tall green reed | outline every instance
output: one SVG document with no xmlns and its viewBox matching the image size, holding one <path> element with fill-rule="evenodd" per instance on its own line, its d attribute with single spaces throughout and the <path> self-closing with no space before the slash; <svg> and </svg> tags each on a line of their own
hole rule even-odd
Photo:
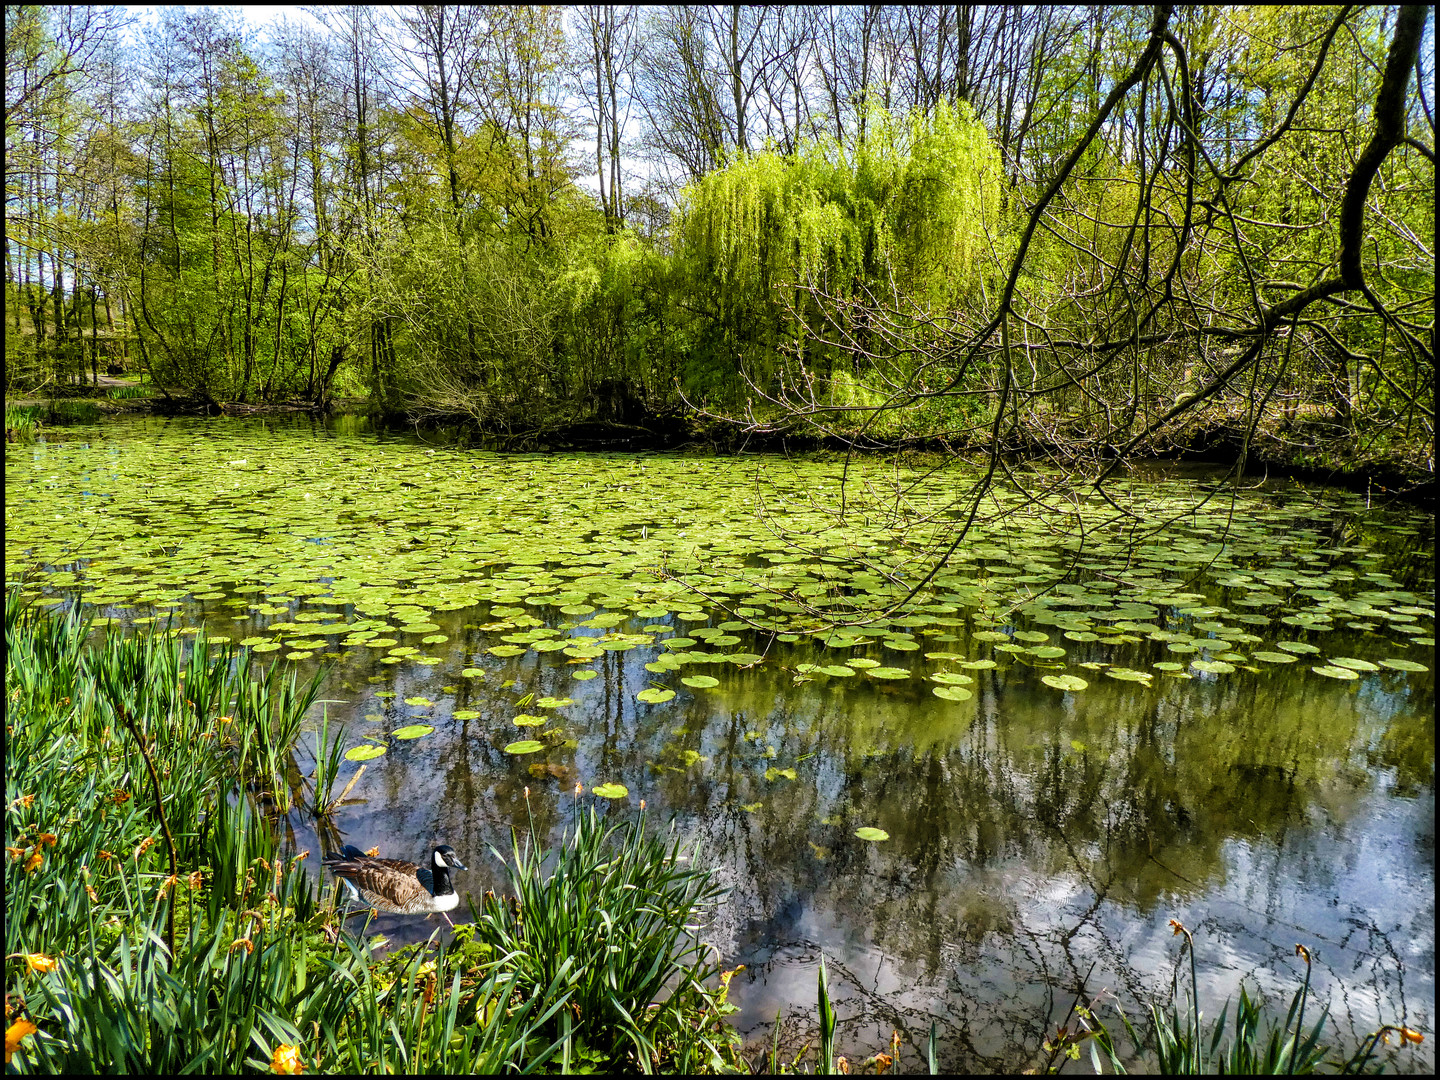
<svg viewBox="0 0 1440 1080">
<path fill-rule="evenodd" d="M 715 992 L 705 984 L 719 972 L 698 936 L 698 922 L 723 894 L 709 869 L 697 866 L 698 848 L 685 849 L 672 827 L 668 837 L 647 834 L 644 813 L 622 824 L 606 824 L 591 806 L 577 814 L 573 829 L 567 828 L 547 873 L 547 855 L 531 820 L 525 841 L 515 836 L 510 861 L 499 854 L 518 907 L 489 894 L 476 914 L 475 938 L 504 960 L 525 993 L 548 993 L 547 987 L 567 986 L 574 1007 L 552 1018 L 546 1031 L 560 1040 L 565 1063 L 615 1065 L 626 1060 L 648 1072 L 664 1059 L 677 1066 L 712 1067 L 730 1051 Z"/>
</svg>

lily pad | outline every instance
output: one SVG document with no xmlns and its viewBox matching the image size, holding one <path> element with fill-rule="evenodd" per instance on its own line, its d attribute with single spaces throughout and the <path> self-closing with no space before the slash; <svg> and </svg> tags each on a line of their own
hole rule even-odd
<svg viewBox="0 0 1440 1080">
<path fill-rule="evenodd" d="M 392 733 L 395 738 L 403 740 L 416 739 L 431 734 L 436 730 L 433 726 L 424 724 L 412 724 L 397 729 Z"/>
<path fill-rule="evenodd" d="M 868 670 L 868 674 L 875 678 L 887 680 L 909 679 L 911 673 L 909 669 L 894 667 L 878 666 Z"/>
<path fill-rule="evenodd" d="M 874 842 L 880 842 L 890 839 L 890 834 L 885 830 L 873 827 L 863 827 L 856 830 L 854 835 L 863 840 Z"/>
<path fill-rule="evenodd" d="M 1105 670 L 1106 675 L 1117 680 L 1141 683 L 1149 685 L 1153 677 L 1152 673 L 1119 667 L 1113 667 Z"/>
<path fill-rule="evenodd" d="M 682 684 L 693 689 L 708 689 L 719 685 L 719 680 L 711 676 L 701 675 L 680 678 Z"/>
<path fill-rule="evenodd" d="M 610 782 L 594 786 L 591 790 L 594 795 L 608 799 L 618 799 L 629 795 L 628 789 L 625 785 L 614 782 Z"/>
<path fill-rule="evenodd" d="M 1267 651 L 1258 651 L 1252 654 L 1253 659 L 1267 663 L 1284 664 L 1292 663 L 1297 660 L 1297 656 L 1290 653 Z"/>
<path fill-rule="evenodd" d="M 959 686 L 942 686 L 932 687 L 933 695 L 944 700 L 959 702 L 967 700 L 973 696 L 973 692 L 967 688 Z"/>
<path fill-rule="evenodd" d="M 649 704 L 657 704 L 665 702 L 675 697 L 675 691 L 668 689 L 648 688 L 636 694 L 638 701 Z"/>
<path fill-rule="evenodd" d="M 1346 668 L 1327 665 L 1316 665 L 1311 668 L 1312 672 L 1331 678 L 1342 680 L 1355 680 L 1360 677 L 1356 672 Z"/>
<path fill-rule="evenodd" d="M 543 744 L 537 740 L 527 739 L 509 743 L 502 750 L 507 753 L 517 755 L 533 753 L 544 749 Z"/>
<path fill-rule="evenodd" d="M 1387 658 L 1377 662 L 1382 666 L 1393 670 L 1405 672 L 1424 672 L 1430 670 L 1427 666 L 1416 662 L 1397 658 Z"/>
<path fill-rule="evenodd" d="M 387 753 L 387 748 L 382 745 L 368 744 L 355 747 L 346 752 L 344 756 L 348 760 L 360 762 L 369 761 L 377 758 Z"/>
<path fill-rule="evenodd" d="M 1373 662 L 1348 657 L 1330 658 L 1330 665 L 1347 669 L 1358 672 L 1371 672 L 1379 670 L 1379 666 Z"/>
<path fill-rule="evenodd" d="M 1226 674 L 1233 673 L 1236 669 L 1234 665 L 1227 662 L 1215 660 L 1197 660 L 1191 662 L 1192 669 L 1212 674 Z"/>
<path fill-rule="evenodd" d="M 1085 679 L 1071 675 L 1046 675 L 1041 678 L 1042 683 L 1053 688 L 1069 692 L 1079 691 L 1087 688 L 1089 684 Z"/>
</svg>

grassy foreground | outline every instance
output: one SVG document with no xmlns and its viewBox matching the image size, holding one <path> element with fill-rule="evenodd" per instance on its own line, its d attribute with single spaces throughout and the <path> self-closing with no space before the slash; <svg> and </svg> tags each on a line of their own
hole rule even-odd
<svg viewBox="0 0 1440 1080">
<path fill-rule="evenodd" d="M 647 835 L 643 818 L 608 826 L 592 809 L 579 813 L 558 854 L 549 857 L 532 833 L 507 865 L 517 905 L 491 897 L 447 947 L 432 941 L 391 954 L 341 931 L 337 913 L 322 905 L 298 857 L 284 858 L 262 809 L 268 799 L 286 803 L 289 754 L 320 683 L 251 670 L 250 653 L 211 647 L 201 633 L 186 657 L 177 636 L 152 631 L 88 644 L 89 620 L 25 608 L 14 589 L 6 601 L 6 1063 L 14 1072 L 275 1072 L 724 1071 L 735 1063 L 723 979 L 690 928 L 720 891 L 674 839 Z"/>
</svg>

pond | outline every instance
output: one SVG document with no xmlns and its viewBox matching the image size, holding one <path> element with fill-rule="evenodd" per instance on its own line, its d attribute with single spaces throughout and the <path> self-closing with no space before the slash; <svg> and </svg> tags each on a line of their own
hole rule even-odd
<svg viewBox="0 0 1440 1080">
<path fill-rule="evenodd" d="M 128 418 L 6 448 L 6 573 L 56 605 L 77 593 L 106 621 L 200 627 L 305 673 L 328 664 L 322 708 L 351 751 L 338 785 L 365 768 L 323 837 L 299 809 L 282 822 L 318 876 L 320 848 L 348 842 L 407 859 L 448 841 L 472 869 L 458 883 L 476 896 L 501 881 L 493 856 L 531 817 L 554 839 L 580 805 L 667 820 L 698 840 L 732 892 L 705 932 L 736 975 L 731 996 L 742 1032 L 766 1040 L 779 1009 L 792 1055 L 814 1034 L 816 965 L 823 952 L 839 1008 L 841 1051 L 857 1061 L 900 1036 L 903 1065 L 916 1067 L 934 1021 L 944 1068 L 971 1071 L 1030 1067 L 1081 989 L 1131 1009 L 1185 971 L 1171 918 L 1195 932 L 1202 1009 L 1213 1017 L 1244 979 L 1282 1009 L 1304 973 L 1294 945 L 1309 948 L 1332 1039 L 1348 1050 L 1382 1021 L 1434 1032 L 1433 519 L 1341 492 L 1271 482 L 1234 495 L 1197 478 L 1120 480 L 1113 492 L 1142 515 L 1099 520 L 1104 503 L 1038 475 L 1051 493 L 1037 503 L 1000 491 L 938 573 L 924 577 L 964 516 L 966 467 L 811 459 L 671 454 L 491 454 L 373 432 L 361 421 Z M 383 916 L 374 927 L 396 942 L 424 939 L 435 923 Z M 1434 1069 L 1433 1038 L 1396 1061 L 1407 1072 Z M 920 587 L 902 615 L 866 615 Z M 307 735 L 294 780 L 313 770 Z"/>
</svg>

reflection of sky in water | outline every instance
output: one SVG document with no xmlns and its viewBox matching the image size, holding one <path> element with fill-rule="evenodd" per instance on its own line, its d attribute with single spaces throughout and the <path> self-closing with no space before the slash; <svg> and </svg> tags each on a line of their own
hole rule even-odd
<svg viewBox="0 0 1440 1080">
<path fill-rule="evenodd" d="M 509 851 L 510 828 L 526 824 L 525 786 L 541 830 L 553 840 L 574 810 L 573 783 L 624 782 L 631 796 L 606 812 L 628 816 L 644 798 L 658 821 L 675 814 L 684 833 L 701 838 L 732 895 L 710 930 L 727 966 L 748 965 L 731 987 L 741 1029 L 760 1038 L 782 1007 L 791 1055 L 814 1035 L 816 961 L 823 949 L 841 1018 L 842 1050 L 855 1061 L 887 1046 L 892 1028 L 903 1031 L 907 1067 L 917 1068 L 932 1018 L 939 1029 L 942 1065 L 973 1070 L 1036 1064 L 1039 1044 L 1066 1016 L 1078 987 L 1112 991 L 1129 1011 L 1190 970 L 1166 921 L 1177 917 L 1196 933 L 1203 1010 L 1213 1018 L 1243 976 L 1283 1010 L 1304 969 L 1293 948 L 1302 941 L 1315 956 L 1314 992 L 1333 1007 L 1330 1029 L 1347 1049 L 1383 1019 L 1433 1032 L 1433 731 L 1433 674 L 1380 673 L 1342 684 L 1309 673 L 1316 657 L 1251 673 L 1156 679 L 1154 691 L 1076 666 L 1097 659 L 1139 668 L 1169 656 L 1158 642 L 1119 648 L 1067 641 L 1045 626 L 1090 687 L 1076 695 L 1051 691 L 1019 663 L 1000 672 L 974 671 L 971 702 L 941 703 L 920 680 L 883 685 L 865 675 L 793 684 L 795 663 L 833 663 L 846 653 L 777 644 L 761 669 L 740 672 L 727 663 L 648 672 L 658 648 L 644 647 L 573 665 L 559 652 L 500 660 L 483 652 L 496 639 L 466 627 L 491 621 L 487 608 L 436 612 L 447 643 L 420 646 L 443 663 L 379 665 L 377 651 L 357 648 L 340 660 L 322 695 L 352 741 L 418 720 L 437 726 L 434 736 L 387 743 L 337 817 L 345 841 L 418 861 L 435 842 L 451 842 L 471 868 L 456 883 L 476 896 L 502 882 L 490 845 Z M 510 723 L 528 692 L 576 699 L 558 714 L 577 747 L 515 759 L 499 749 L 523 731 Z M 381 535 L 424 537 L 446 516 L 359 504 L 337 511 Z M 210 600 L 181 609 L 191 623 L 202 616 L 238 640 L 309 605 L 290 604 L 275 620 Z M 269 524 L 240 515 L 227 529 L 274 539 L 273 561 L 286 559 L 285 537 L 310 549 L 343 535 L 314 525 Z M 1328 656 L 1396 656 L 1384 639 L 1340 630 L 1319 638 Z M 383 917 L 377 927 L 396 941 L 423 939 L 440 921 Z M 884 663 L 935 669 L 922 655 L 874 646 L 860 651 Z M 550 531 L 573 539 L 593 535 L 580 506 Z M 245 473 L 246 500 L 284 497 L 288 489 Z M 321 843 L 295 815 L 296 841 L 317 873 Z M 416 568 L 388 564 L 378 540 L 376 576 L 413 581 Z M 680 691 L 662 706 L 639 705 L 634 694 L 654 684 Z M 155 504 L 145 534 L 166 545 L 167 504 Z M 1433 1039 L 1401 1060 L 1412 1071 L 1434 1064 Z M 688 691 L 678 680 L 697 673 L 722 679 L 716 691 Z M 857 826 L 884 827 L 892 840 L 874 845 L 853 838 Z M 517 506 L 525 493 L 480 489 L 475 497 Z M 764 781 L 770 765 L 796 769 L 796 781 Z M 309 581 L 328 581 L 329 555 L 309 567 Z M 1262 630 L 1269 647 L 1304 630 Z M 58 453 L 36 477 L 43 484 L 68 458 Z M 279 582 L 250 598 L 303 590 Z M 600 677 L 580 683 L 569 672 L 591 666 Z M 402 699 L 419 695 L 437 705 L 412 709 Z M 684 750 L 701 755 L 694 767 L 678 769 Z M 246 457 L 217 438 L 221 458 Z M 469 665 L 488 672 L 481 680 L 458 676 Z M 940 645 L 973 656 L 974 642 Z M 1433 665 L 1431 649 L 1403 654 Z M 639 617 L 621 631 L 669 619 Z M 555 610 L 525 606 L 554 625 Z"/>
</svg>

